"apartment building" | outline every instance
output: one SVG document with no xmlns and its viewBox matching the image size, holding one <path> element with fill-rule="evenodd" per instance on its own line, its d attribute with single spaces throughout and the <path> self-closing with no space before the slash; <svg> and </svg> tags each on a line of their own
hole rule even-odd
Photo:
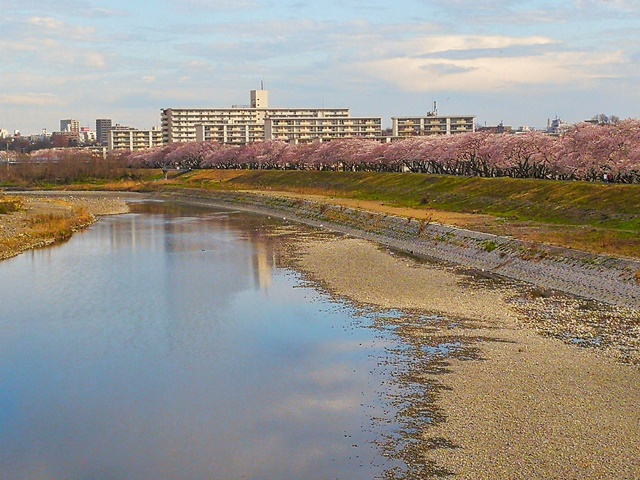
<svg viewBox="0 0 640 480">
<path fill-rule="evenodd" d="M 474 132 L 475 130 L 475 121 L 476 117 L 471 115 L 453 116 L 431 115 L 426 116 L 412 117 L 392 117 L 392 136 L 401 138 L 405 137 L 429 135 L 445 135 Z"/>
<path fill-rule="evenodd" d="M 80 125 L 78 120 L 72 119 L 64 119 L 60 121 L 60 132 L 63 133 L 68 134 L 72 142 L 78 142 L 80 139 Z"/>
<path fill-rule="evenodd" d="M 199 124 L 195 126 L 196 132 L 196 142 L 209 141 L 215 141 L 221 144 L 236 145 L 243 145 L 257 141 L 264 141 L 264 126 L 256 123 L 216 123 L 212 124 Z"/>
<path fill-rule="evenodd" d="M 270 117 L 265 120 L 265 140 L 278 140 L 293 143 L 301 143 L 313 141 L 328 141 L 336 139 L 357 137 L 374 139 L 382 137 L 382 117 Z"/>
<path fill-rule="evenodd" d="M 207 140 L 215 140 L 221 143 L 242 144 L 266 140 L 265 123 L 267 118 L 346 118 L 350 116 L 349 108 L 269 108 L 268 103 L 268 92 L 264 90 L 252 90 L 250 94 L 250 105 L 226 108 L 203 109 L 199 108 L 181 109 L 171 108 L 161 109 L 161 119 L 163 140 L 165 144 L 177 142 L 189 142 Z"/>
<path fill-rule="evenodd" d="M 96 133 L 97 141 L 102 145 L 108 145 L 108 133 L 112 127 L 112 119 L 103 118 L 101 119 L 96 119 Z"/>
<path fill-rule="evenodd" d="M 148 130 L 140 130 L 127 127 L 116 126 L 108 132 L 108 151 L 111 152 L 115 150 L 127 150 L 134 151 L 147 149 L 163 145 L 163 139 L 162 130 L 155 128 Z"/>
<path fill-rule="evenodd" d="M 72 119 L 62 119 L 64 120 L 60 120 L 60 132 L 69 132 L 73 133 L 78 134 L 80 130 L 80 125 L 78 120 Z"/>
</svg>

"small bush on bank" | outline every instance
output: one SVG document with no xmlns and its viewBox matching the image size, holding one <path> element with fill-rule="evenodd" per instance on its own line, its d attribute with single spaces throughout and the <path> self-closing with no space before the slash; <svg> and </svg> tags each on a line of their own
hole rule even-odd
<svg viewBox="0 0 640 480">
<path fill-rule="evenodd" d="M 5 197 L 0 199 L 0 214 L 6 214 L 11 213 L 17 211 L 21 209 L 23 205 L 21 200 L 17 198 L 13 197 Z"/>
</svg>

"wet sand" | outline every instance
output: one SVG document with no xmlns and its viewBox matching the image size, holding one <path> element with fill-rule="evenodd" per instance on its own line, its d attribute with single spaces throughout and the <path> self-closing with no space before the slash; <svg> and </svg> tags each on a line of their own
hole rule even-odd
<svg viewBox="0 0 640 480">
<path fill-rule="evenodd" d="M 527 303 L 526 286 L 506 284 L 479 287 L 454 269 L 423 263 L 382 250 L 374 244 L 360 239 L 338 237 L 327 240 L 308 238 L 295 245 L 297 266 L 327 290 L 357 304 L 440 314 L 457 320 L 446 328 L 404 328 L 410 342 L 425 343 L 468 338 L 476 352 L 473 359 L 451 357 L 424 373 L 425 381 L 437 386 L 434 399 L 442 420 L 419 426 L 420 445 L 412 450 L 410 461 L 428 463 L 428 477 L 476 479 L 529 478 L 623 479 L 640 478 L 640 369 L 635 365 L 620 363 L 607 348 L 581 348 L 538 333 L 533 323 L 540 310 L 551 307 L 534 299 Z M 626 311 L 630 323 L 638 326 L 638 312 Z M 552 317 L 557 314 L 558 304 L 554 299 Z"/>
</svg>

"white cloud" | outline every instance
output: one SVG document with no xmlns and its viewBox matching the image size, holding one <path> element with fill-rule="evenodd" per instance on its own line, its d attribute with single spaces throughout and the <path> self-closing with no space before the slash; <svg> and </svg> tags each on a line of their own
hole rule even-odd
<svg viewBox="0 0 640 480">
<path fill-rule="evenodd" d="M 510 37 L 502 36 L 439 35 L 435 36 L 419 36 L 406 41 L 394 42 L 389 42 L 387 46 L 383 46 L 382 53 L 386 50 L 392 52 L 405 52 L 405 54 L 413 56 L 454 51 L 467 51 L 489 49 L 500 50 L 515 47 L 525 47 L 549 45 L 558 43 L 551 38 L 537 36 L 529 37 Z"/>
<path fill-rule="evenodd" d="M 209 10 L 224 11 L 253 10 L 258 9 L 263 7 L 260 2 L 253 0 L 169 0 L 170 6 L 180 8 L 192 10 L 195 9 L 201 10 L 205 9 Z"/>
<path fill-rule="evenodd" d="M 595 9 L 600 10 L 607 9 L 616 11 L 616 10 L 628 13 L 640 13 L 640 5 L 637 0 L 576 0 L 575 3 L 578 8 L 583 9 Z"/>
<path fill-rule="evenodd" d="M 31 28 L 31 34 L 37 36 L 48 35 L 54 35 L 64 39 L 68 39 L 77 41 L 84 40 L 90 40 L 92 35 L 95 33 L 95 29 L 91 27 L 71 25 L 58 19 L 50 17 L 30 17 L 24 21 L 24 24 Z"/>
<path fill-rule="evenodd" d="M 561 51 L 559 47 L 550 52 L 548 47 L 557 44 L 552 39 L 541 37 L 514 38 L 494 36 L 483 37 L 473 36 L 441 36 L 443 37 L 418 38 L 390 45 L 386 52 L 381 52 L 381 58 L 362 61 L 353 66 L 364 75 L 372 76 L 398 86 L 404 90 L 417 92 L 447 90 L 456 90 L 466 92 L 493 90 L 503 88 L 518 88 L 525 85 L 559 85 L 580 84 L 602 78 L 615 78 L 615 67 L 624 64 L 623 52 L 602 53 Z"/>
<path fill-rule="evenodd" d="M 98 69 L 102 69 L 106 67 L 106 63 L 104 57 L 100 53 L 92 51 L 83 51 L 85 52 L 80 52 L 79 57 L 84 65 L 87 67 Z"/>
<path fill-rule="evenodd" d="M 62 21 L 49 17 L 31 17 L 24 22 L 30 25 L 51 30 L 57 30 L 61 29 L 65 25 Z"/>
<path fill-rule="evenodd" d="M 31 106 L 44 107 L 48 106 L 61 105 L 60 98 L 48 93 L 20 93 L 16 94 L 0 94 L 0 104 L 16 106 Z"/>
<path fill-rule="evenodd" d="M 94 8 L 90 9 L 79 9 L 77 13 L 81 16 L 92 18 L 98 18 L 103 19 L 111 17 L 126 17 L 130 15 L 127 11 L 123 10 L 110 9 L 104 8 Z"/>
<path fill-rule="evenodd" d="M 551 52 L 540 55 L 525 55 L 517 57 L 485 56 L 465 59 L 401 57 L 375 60 L 358 64 L 355 68 L 408 91 L 418 92 L 435 91 L 456 91 L 479 92 L 498 89 L 513 89 L 528 85 L 560 85 L 581 84 L 599 79 L 615 77 L 609 72 L 611 66 L 622 64 L 625 59 L 620 52 L 597 54 L 582 52 Z"/>
</svg>

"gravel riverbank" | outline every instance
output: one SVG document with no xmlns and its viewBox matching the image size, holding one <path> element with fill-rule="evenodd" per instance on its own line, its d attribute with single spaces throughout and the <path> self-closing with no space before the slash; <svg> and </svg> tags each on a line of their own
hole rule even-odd
<svg viewBox="0 0 640 480">
<path fill-rule="evenodd" d="M 640 258 L 625 259 L 593 254 L 549 245 L 527 243 L 508 237 L 503 237 L 410 218 L 375 213 L 353 208 L 296 198 L 285 197 L 264 193 L 181 191 L 165 196 L 272 214 L 366 239 L 420 256 L 530 283 L 544 290 L 556 290 L 622 307 L 640 308 Z"/>
<path fill-rule="evenodd" d="M 408 471 L 389 478 L 530 479 L 587 479 L 640 478 L 640 371 L 636 366 L 617 363 L 623 350 L 637 362 L 640 312 L 621 309 L 614 314 L 632 330 L 624 332 L 608 324 L 608 334 L 624 343 L 608 350 L 580 348 L 585 345 L 537 334 L 541 318 L 549 314 L 558 321 L 558 333 L 584 329 L 586 318 L 602 318 L 597 306 L 572 303 L 577 300 L 559 294 L 544 298 L 531 295 L 531 288 L 523 284 L 478 277 L 455 268 L 418 260 L 381 248 L 372 242 L 352 237 L 336 236 L 327 238 L 304 238 L 293 241 L 291 260 L 311 280 L 339 298 L 346 298 L 360 308 L 380 308 L 401 312 L 393 317 L 383 316 L 378 328 L 394 331 L 407 347 L 399 362 L 388 367 L 393 373 L 391 388 L 401 392 L 396 398 L 401 433 L 383 445 L 389 456 L 405 461 Z"/>
<path fill-rule="evenodd" d="M 34 234 L 34 217 L 56 217 L 69 219 L 75 230 L 87 227 L 97 220 L 99 216 L 125 213 L 129 211 L 123 195 L 99 192 L 11 192 L 8 196 L 20 198 L 23 208 L 16 212 L 0 215 L 0 259 L 10 258 L 26 250 L 43 247 L 56 242 L 57 238 L 53 236 Z M 83 211 L 89 214 L 86 220 L 75 222 L 75 218 L 81 216 Z"/>
</svg>

